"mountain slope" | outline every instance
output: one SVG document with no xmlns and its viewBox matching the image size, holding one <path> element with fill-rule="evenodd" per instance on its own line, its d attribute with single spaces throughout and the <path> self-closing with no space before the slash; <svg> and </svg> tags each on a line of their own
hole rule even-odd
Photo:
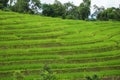
<svg viewBox="0 0 120 80">
<path fill-rule="evenodd" d="M 38 79 L 40 78 L 40 71 L 42 68 L 44 64 L 49 64 L 49 65 L 54 72 L 56 72 L 56 76 L 61 80 L 74 80 L 78 79 L 79 80 L 82 78 L 96 74 L 100 77 L 103 78 L 108 78 L 118 80 L 120 79 L 120 22 L 102 21 L 91 22 L 75 20 L 64 20 L 57 18 L 44 17 L 35 15 L 19 14 L 20 13 L 6 12 L 0 11 L 0 80 L 13 80 L 13 75 L 15 71 L 22 71 L 22 72 L 25 76 L 25 80 L 29 80 Z"/>
</svg>

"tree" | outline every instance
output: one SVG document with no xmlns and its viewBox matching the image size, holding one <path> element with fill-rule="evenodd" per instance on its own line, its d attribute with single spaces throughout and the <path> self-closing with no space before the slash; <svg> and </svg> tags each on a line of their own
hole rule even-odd
<svg viewBox="0 0 120 80">
<path fill-rule="evenodd" d="M 83 4 L 82 2 L 78 8 L 79 19 L 85 20 L 86 19 L 87 19 L 90 14 L 90 9 L 91 1 L 89 0 L 83 0 Z"/>
<path fill-rule="evenodd" d="M 31 0 L 17 0 L 17 1 L 13 7 L 12 8 L 13 11 L 22 13 L 26 13 L 30 11 L 29 5 L 29 1 Z"/>
<path fill-rule="evenodd" d="M 55 0 L 53 5 L 52 6 L 52 7 L 54 11 L 53 15 L 51 16 L 55 17 L 58 17 L 63 15 L 65 11 L 65 8 L 60 1 L 56 0 Z"/>
<path fill-rule="evenodd" d="M 108 8 L 105 10 L 99 13 L 97 17 L 99 21 L 100 20 L 120 20 L 120 9 L 118 8 L 111 7 L 113 8 Z"/>
<path fill-rule="evenodd" d="M 39 8 L 41 8 L 41 4 L 40 0 L 17 0 L 17 1 L 11 8 L 13 11 L 23 13 L 29 13 L 33 14 L 37 13 Z M 12 4 L 12 1 L 11 2 Z M 31 2 L 31 3 L 30 4 L 30 2 Z"/>
<path fill-rule="evenodd" d="M 92 19 L 95 17 L 97 17 L 99 13 L 105 10 L 104 6 L 98 7 L 97 5 L 93 5 L 94 9 L 94 13 L 91 15 Z"/>
<path fill-rule="evenodd" d="M 65 10 L 63 15 L 62 18 L 65 19 L 65 18 L 70 19 L 77 19 L 76 9 L 78 8 L 72 3 L 70 2 L 67 3 L 65 3 L 64 6 Z"/>
<path fill-rule="evenodd" d="M 40 0 L 31 0 L 30 6 L 32 7 L 30 9 L 35 13 L 33 14 L 39 13 L 38 10 L 40 10 L 41 6 L 41 4 Z"/>
<path fill-rule="evenodd" d="M 39 7 L 40 9 L 41 5 L 41 1 L 39 0 L 32 0 L 35 6 Z"/>
<path fill-rule="evenodd" d="M 42 8 L 43 12 L 42 10 L 42 15 L 48 16 L 52 16 L 54 12 L 53 7 L 52 9 L 52 5 L 48 4 L 42 4 Z"/>
<path fill-rule="evenodd" d="M 8 6 L 7 5 L 7 4 L 9 0 L 0 0 L 0 9 L 2 9 Z"/>
<path fill-rule="evenodd" d="M 43 4 L 42 7 L 42 11 L 43 9 L 42 13 L 43 15 L 48 16 L 56 17 L 60 17 L 64 14 L 65 10 L 65 8 L 60 1 L 55 0 L 54 4 Z"/>
</svg>

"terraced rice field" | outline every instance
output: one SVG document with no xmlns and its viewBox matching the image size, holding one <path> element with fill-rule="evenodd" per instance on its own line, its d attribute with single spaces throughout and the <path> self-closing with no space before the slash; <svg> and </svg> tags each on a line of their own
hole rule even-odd
<svg viewBox="0 0 120 80">
<path fill-rule="evenodd" d="M 83 80 L 85 76 L 90 76 L 96 74 L 101 78 L 107 80 L 120 80 L 120 22 L 105 21 L 99 22 L 101 21 L 92 22 L 88 21 L 70 20 L 63 20 L 58 18 L 54 18 L 39 16 L 35 15 L 21 14 L 10 12 L 6 12 L 0 11 L 0 80 L 13 80 L 13 73 L 16 71 L 21 71 L 25 76 L 25 80 L 35 80 L 40 78 L 40 72 L 44 64 L 49 64 L 49 65 L 54 72 L 56 72 L 56 76 L 61 80 Z"/>
</svg>

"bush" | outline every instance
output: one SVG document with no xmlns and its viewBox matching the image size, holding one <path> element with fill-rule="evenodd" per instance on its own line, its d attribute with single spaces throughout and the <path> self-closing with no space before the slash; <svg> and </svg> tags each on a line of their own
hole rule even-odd
<svg viewBox="0 0 120 80">
<path fill-rule="evenodd" d="M 24 75 L 19 71 L 15 71 L 14 74 L 14 80 L 24 80 Z"/>
<path fill-rule="evenodd" d="M 41 75 L 41 79 L 39 80 L 58 80 L 55 75 L 55 74 L 50 68 L 48 65 L 45 65 L 43 68 Z"/>
<path fill-rule="evenodd" d="M 9 8 L 4 8 L 3 11 L 11 11 L 11 9 Z"/>
<path fill-rule="evenodd" d="M 87 75 L 86 80 L 100 80 L 98 76 L 96 75 L 91 76 L 93 77 L 88 76 Z"/>
</svg>

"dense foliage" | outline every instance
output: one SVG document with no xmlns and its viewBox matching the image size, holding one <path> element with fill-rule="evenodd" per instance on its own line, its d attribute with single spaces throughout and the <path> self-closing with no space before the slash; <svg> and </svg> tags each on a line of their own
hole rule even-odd
<svg viewBox="0 0 120 80">
<path fill-rule="evenodd" d="M 17 0 L 17 2 L 12 6 L 9 7 L 13 10 L 12 11 L 23 13 L 28 13 L 33 14 L 37 13 L 37 8 L 40 7 L 41 4 L 39 0 Z"/>
<path fill-rule="evenodd" d="M 11 9 L 16 12 L 25 13 L 29 12 L 30 11 L 29 4 L 29 0 L 17 0 L 17 4 L 16 2 L 14 6 L 13 5 Z"/>
<path fill-rule="evenodd" d="M 112 7 L 114 8 L 109 8 L 105 10 L 100 12 L 97 17 L 99 20 L 119 20 L 120 22 L 120 8 L 116 8 Z"/>
<path fill-rule="evenodd" d="M 7 4 L 9 0 L 0 0 L 0 9 L 2 9 L 8 6 L 7 5 Z"/>
<path fill-rule="evenodd" d="M 79 6 L 76 6 L 72 3 L 68 2 L 68 3 L 63 4 L 60 2 L 56 0 L 55 0 L 54 4 L 43 4 L 42 9 L 43 10 L 42 14 L 46 16 L 58 17 L 62 17 L 63 19 L 67 18 L 68 19 L 79 19 L 83 20 L 87 19 L 90 14 L 90 3 L 91 5 L 90 0 L 83 0 L 83 4 L 82 2 Z"/>
</svg>

